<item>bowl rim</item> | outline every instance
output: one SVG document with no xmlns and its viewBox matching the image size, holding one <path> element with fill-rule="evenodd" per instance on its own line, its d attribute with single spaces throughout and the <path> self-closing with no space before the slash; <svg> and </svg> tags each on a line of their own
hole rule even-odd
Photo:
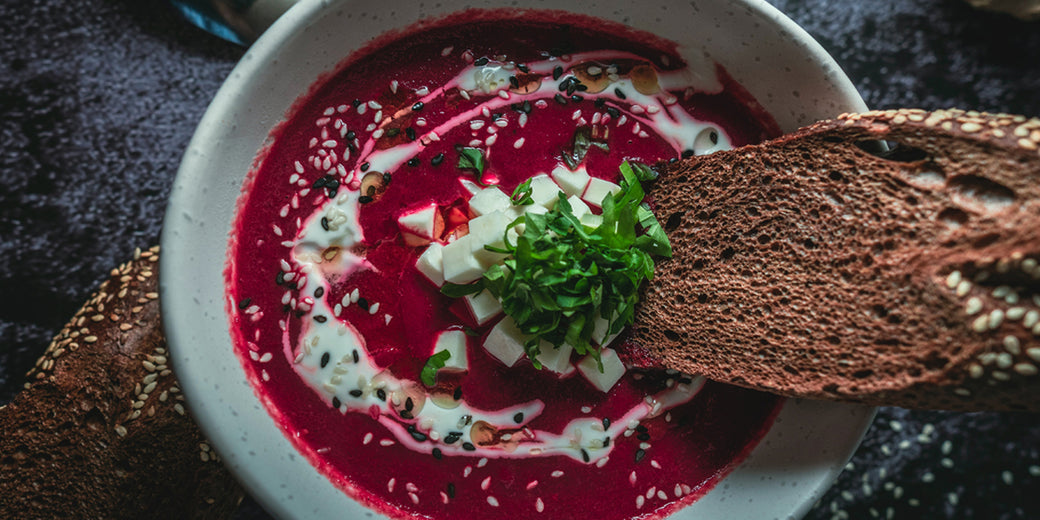
<svg viewBox="0 0 1040 520">
<path fill-rule="evenodd" d="M 305 518 L 328 512 L 354 512 L 382 518 L 320 474 L 296 449 L 275 423 L 269 411 L 255 394 L 237 359 L 233 360 L 240 372 L 217 384 L 202 375 L 207 361 L 192 355 L 199 339 L 189 332 L 200 309 L 220 308 L 220 316 L 213 317 L 229 327 L 222 300 L 202 303 L 185 282 L 193 279 L 198 264 L 192 248 L 180 247 L 190 238 L 183 237 L 205 223 L 188 215 L 200 194 L 200 181 L 207 181 L 207 155 L 226 130 L 236 98 L 299 33 L 314 24 L 332 6 L 350 2 L 346 0 L 302 0 L 290 9 L 255 42 L 230 73 L 205 112 L 186 151 L 172 189 L 163 223 L 159 276 L 163 323 L 175 368 L 191 414 L 233 474 L 273 516 L 288 518 Z M 873 418 L 875 408 L 790 399 L 782 406 L 777 423 L 803 420 L 827 413 L 827 421 L 846 441 L 824 461 L 810 468 L 811 477 L 800 490 L 800 498 L 778 514 L 785 518 L 799 518 L 806 513 L 840 473 L 862 439 Z M 737 0 L 730 3 L 757 14 L 791 36 L 817 66 L 832 72 L 833 85 L 844 98 L 846 112 L 867 110 L 856 89 L 831 56 L 808 33 L 764 0 Z M 791 454 L 761 457 L 758 449 L 775 438 L 779 427 L 773 427 L 745 460 L 718 484 L 724 482 L 695 503 L 674 513 L 677 518 L 686 510 L 698 511 L 706 500 L 746 481 L 749 485 L 774 473 L 776 467 L 797 460 Z M 222 383 L 236 396 L 246 392 L 252 397 L 251 406 L 237 410 L 254 420 L 262 414 L 261 423 L 252 425 L 248 433 L 226 427 L 227 411 L 237 412 L 220 396 L 215 403 L 209 399 L 213 388 L 219 392 Z M 236 196 L 241 187 L 244 170 L 233 175 Z M 305 465 L 310 471 L 300 478 L 296 474 Z M 223 234 L 222 248 L 227 248 L 227 235 Z M 225 232 L 231 222 L 220 223 Z"/>
</svg>

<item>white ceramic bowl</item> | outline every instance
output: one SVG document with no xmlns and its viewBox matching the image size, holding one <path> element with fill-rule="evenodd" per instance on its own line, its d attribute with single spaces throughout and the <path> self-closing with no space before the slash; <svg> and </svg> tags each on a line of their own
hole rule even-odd
<svg viewBox="0 0 1040 520">
<path fill-rule="evenodd" d="M 321 74 L 330 71 L 353 50 L 388 29 L 405 27 L 425 17 L 447 14 L 463 6 L 545 8 L 568 10 L 621 22 L 679 43 L 684 48 L 700 49 L 720 64 L 772 114 L 785 132 L 819 119 L 866 108 L 852 85 L 832 59 L 803 30 L 762 0 L 633 2 L 621 0 L 491 0 L 424 2 L 389 0 L 304 0 L 269 29 L 241 60 L 214 99 L 189 146 L 175 182 L 164 223 L 161 280 L 163 316 L 175 366 L 192 413 L 232 471 L 271 514 L 286 518 L 351 518 L 377 515 L 360 505 L 320 474 L 286 439 L 255 394 L 233 349 L 225 309 L 224 276 L 230 226 L 242 182 L 272 129 Z M 831 483 L 858 444 L 874 413 L 871 408 L 828 403 L 788 400 L 771 430 L 743 463 L 703 498 L 673 516 L 682 520 L 724 518 L 796 518 L 804 514 Z"/>
</svg>

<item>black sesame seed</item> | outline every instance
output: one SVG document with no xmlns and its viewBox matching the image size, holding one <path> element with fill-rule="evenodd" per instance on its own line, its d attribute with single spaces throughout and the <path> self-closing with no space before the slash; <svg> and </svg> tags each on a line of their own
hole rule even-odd
<svg viewBox="0 0 1040 520">
<path fill-rule="evenodd" d="M 562 66 L 557 66 L 553 69 L 552 74 L 552 76 L 553 80 L 557 80 L 562 76 L 563 70 Z"/>
<path fill-rule="evenodd" d="M 435 167 L 440 165 L 443 161 L 445 157 L 444 153 L 439 153 L 431 159 L 431 165 Z"/>
<path fill-rule="evenodd" d="M 620 99 L 625 100 L 623 99 L 627 99 L 627 97 L 623 91 L 620 88 L 616 87 L 614 91 L 615 95 Z"/>
<path fill-rule="evenodd" d="M 611 441 L 611 437 L 610 436 L 606 436 L 608 437 L 605 437 L 603 443 L 603 447 L 606 448 L 610 446 Z"/>
<path fill-rule="evenodd" d="M 584 84 L 579 81 L 575 81 L 575 88 L 577 91 L 581 91 L 583 92 L 588 90 L 588 86 Z"/>
<path fill-rule="evenodd" d="M 530 102 L 531 101 L 526 100 L 521 103 L 520 107 L 520 111 L 526 114 L 530 114 L 532 110 L 532 106 Z"/>
<path fill-rule="evenodd" d="M 488 64 L 489 60 L 490 59 L 486 57 L 482 57 L 475 60 L 474 63 L 475 66 L 483 66 Z"/>
<path fill-rule="evenodd" d="M 294 312 L 296 318 L 301 318 L 306 314 L 305 311 L 301 310 L 296 310 L 295 313 Z"/>
<path fill-rule="evenodd" d="M 575 94 L 571 96 L 571 100 L 575 102 L 581 102 L 583 99 L 583 97 L 577 94 Z"/>
<path fill-rule="evenodd" d="M 372 197 L 368 195 L 361 195 L 358 200 L 360 204 L 365 204 L 369 203 L 373 201 Z"/>
<path fill-rule="evenodd" d="M 352 141 L 356 139 L 356 132 L 352 130 L 350 130 L 345 134 L 345 138 L 349 141 Z"/>
<path fill-rule="evenodd" d="M 447 486 L 447 493 L 450 499 L 451 498 L 455 498 L 456 489 L 454 483 L 448 483 Z"/>
<path fill-rule="evenodd" d="M 359 353 L 355 348 L 352 352 L 352 356 L 354 363 L 359 363 L 360 359 Z"/>
<path fill-rule="evenodd" d="M 316 315 L 313 319 L 319 323 L 325 323 L 327 320 L 326 316 L 322 315 Z"/>
<path fill-rule="evenodd" d="M 401 410 L 399 414 L 401 418 L 408 419 L 412 419 L 413 417 L 412 413 L 404 410 Z"/>
<path fill-rule="evenodd" d="M 441 460 L 443 456 L 442 451 L 438 448 L 434 447 L 436 448 L 433 448 L 432 453 L 433 457 L 438 460 Z"/>
<path fill-rule="evenodd" d="M 409 425 L 407 429 L 410 434 L 415 440 L 419 442 L 423 442 L 428 439 L 427 435 L 415 429 L 414 425 Z"/>
<path fill-rule="evenodd" d="M 385 185 L 389 185 L 391 183 L 392 179 L 392 174 L 389 172 L 384 172 L 382 176 Z"/>
<path fill-rule="evenodd" d="M 419 101 L 412 105 L 412 110 L 414 111 L 418 111 L 422 110 L 425 106 L 423 102 Z"/>
<path fill-rule="evenodd" d="M 713 131 L 709 133 L 709 138 L 713 145 L 718 143 L 719 136 L 718 136 L 717 132 Z"/>
<path fill-rule="evenodd" d="M 359 99 L 354 99 L 352 102 L 353 107 L 356 108 L 359 106 L 360 106 L 361 102 Z"/>
<path fill-rule="evenodd" d="M 519 82 L 516 76 L 509 76 L 508 80 L 512 88 L 517 89 L 515 88 L 519 88 Z"/>
<path fill-rule="evenodd" d="M 291 311 L 291 307 L 287 304 L 284 304 L 282 307 L 282 312 L 284 313 L 288 313 Z"/>
<path fill-rule="evenodd" d="M 606 111 L 610 116 L 614 118 L 618 118 L 620 116 L 620 112 L 616 107 L 608 106 L 607 108 L 606 106 Z"/>
<path fill-rule="evenodd" d="M 317 298 L 321 298 L 324 294 L 325 290 L 324 287 L 318 287 L 314 292 L 314 296 Z"/>
<path fill-rule="evenodd" d="M 514 422 L 518 423 L 516 424 L 520 424 L 523 422 L 524 416 L 523 412 L 517 412 L 513 417 Z"/>
<path fill-rule="evenodd" d="M 332 405 L 334 409 L 339 409 L 342 403 L 341 402 L 337 397 L 333 397 L 332 401 Z"/>
<path fill-rule="evenodd" d="M 406 137 L 411 141 L 415 141 L 417 137 L 417 135 L 415 129 L 411 127 L 407 127 L 405 130 Z"/>
<path fill-rule="evenodd" d="M 673 157 L 668 160 L 668 162 L 671 164 L 677 163 L 678 162 L 678 158 Z"/>
<path fill-rule="evenodd" d="M 462 432 L 449 432 L 449 434 L 445 437 L 444 442 L 447 444 L 452 444 L 459 440 L 462 436 Z"/>
<path fill-rule="evenodd" d="M 650 440 L 650 437 L 648 433 L 640 433 L 636 435 L 636 438 L 641 441 L 645 442 Z"/>
<path fill-rule="evenodd" d="M 360 166 L 360 170 L 363 172 L 365 172 L 369 169 L 370 165 L 370 163 L 369 162 L 365 162 Z"/>
<path fill-rule="evenodd" d="M 611 425 L 611 420 L 608 418 L 603 418 L 602 423 L 604 429 L 609 429 L 610 425 Z"/>
<path fill-rule="evenodd" d="M 529 67 L 524 64 L 517 64 L 516 66 L 520 71 L 525 73 L 529 73 L 530 71 Z"/>
<path fill-rule="evenodd" d="M 594 101 L 594 106 L 598 108 L 603 108 L 605 105 L 605 100 L 602 98 L 596 98 Z"/>
<path fill-rule="evenodd" d="M 386 398 L 386 394 L 384 389 L 377 389 L 376 391 L 376 395 L 378 399 L 385 402 Z"/>
<path fill-rule="evenodd" d="M 352 396 L 356 398 L 360 398 L 363 394 L 363 391 L 359 389 L 353 389 L 348 393 Z"/>
<path fill-rule="evenodd" d="M 648 429 L 644 425 L 640 424 L 635 427 L 636 431 L 640 433 L 647 433 Z"/>
<path fill-rule="evenodd" d="M 565 97 L 558 93 L 554 95 L 554 100 L 561 105 L 566 105 L 567 101 Z"/>
<path fill-rule="evenodd" d="M 328 218 L 323 216 L 320 220 L 321 227 L 326 231 L 329 231 Z"/>
<path fill-rule="evenodd" d="M 558 90 L 562 92 L 567 90 L 570 86 L 574 78 L 573 77 L 569 77 L 560 82 L 558 86 Z"/>
<path fill-rule="evenodd" d="M 414 408 L 414 403 L 411 397 L 408 397 L 405 402 L 405 409 L 408 411 L 412 411 Z"/>
<path fill-rule="evenodd" d="M 407 161 L 407 165 L 411 167 L 415 167 L 419 165 L 420 161 L 417 157 L 413 157 Z"/>
<path fill-rule="evenodd" d="M 645 450 L 641 449 L 639 449 L 635 452 L 635 456 L 634 458 L 635 462 L 639 462 L 644 458 L 645 454 Z"/>
<path fill-rule="evenodd" d="M 693 157 L 695 153 L 694 150 L 690 149 L 686 149 L 681 154 L 683 158 L 688 158 Z"/>
<path fill-rule="evenodd" d="M 579 451 L 581 451 L 582 458 L 585 463 L 589 463 L 590 461 L 590 457 L 587 451 L 583 448 Z"/>
<path fill-rule="evenodd" d="M 469 442 L 465 442 L 461 445 L 465 451 L 476 451 L 476 447 L 471 443 Z"/>
<path fill-rule="evenodd" d="M 330 360 L 330 354 L 329 352 L 325 352 L 322 356 L 320 362 L 320 366 L 321 368 L 325 368 L 328 364 Z"/>
<path fill-rule="evenodd" d="M 251 303 L 251 298 L 247 297 L 243 299 L 238 303 L 238 308 L 241 309 L 245 309 L 249 307 Z"/>
<path fill-rule="evenodd" d="M 358 299 L 358 304 L 362 309 L 367 310 L 369 309 L 369 303 L 364 297 Z"/>
<path fill-rule="evenodd" d="M 454 400 L 460 400 L 462 397 L 462 390 L 461 385 L 454 390 L 453 397 Z"/>
</svg>

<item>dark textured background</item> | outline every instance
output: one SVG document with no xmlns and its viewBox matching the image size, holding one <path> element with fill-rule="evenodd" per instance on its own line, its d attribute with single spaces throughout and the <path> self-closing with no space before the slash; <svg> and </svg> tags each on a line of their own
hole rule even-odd
<svg viewBox="0 0 1040 520">
<path fill-rule="evenodd" d="M 130 256 L 134 248 L 157 243 L 163 208 L 179 159 L 205 107 L 243 50 L 188 26 L 159 0 L 0 0 L 0 403 L 6 403 L 22 386 L 23 376 L 53 336 L 111 268 Z M 919 107 L 929 109 L 959 107 L 1040 116 L 1040 23 L 1024 23 L 1003 15 L 978 12 L 957 0 L 771 0 L 823 43 L 847 72 L 872 108 Z M 808 518 L 953 518 L 1008 519 L 1040 518 L 1040 416 L 1025 414 L 964 414 L 883 409 L 848 468 Z M 268 518 L 257 505 L 247 501 L 238 519 Z"/>
</svg>

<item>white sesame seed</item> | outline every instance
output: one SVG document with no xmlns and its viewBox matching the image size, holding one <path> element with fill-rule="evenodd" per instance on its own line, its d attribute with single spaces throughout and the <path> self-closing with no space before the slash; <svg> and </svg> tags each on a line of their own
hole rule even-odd
<svg viewBox="0 0 1040 520">
<path fill-rule="evenodd" d="M 961 396 L 968 397 L 971 395 L 971 391 L 966 388 L 955 388 L 953 391 L 954 394 Z"/>
<path fill-rule="evenodd" d="M 971 297 L 966 301 L 965 308 L 965 313 L 970 316 L 976 314 L 982 310 L 983 304 L 980 298 L 976 297 Z"/>
<path fill-rule="evenodd" d="M 950 273 L 947 277 L 945 283 L 949 289 L 955 289 L 962 279 L 962 275 L 960 271 L 955 270 Z"/>
<path fill-rule="evenodd" d="M 990 374 L 992 378 L 998 381 L 1006 381 L 1010 380 L 1010 375 L 1005 372 L 1001 371 L 994 371 Z"/>
<path fill-rule="evenodd" d="M 957 296 L 962 297 L 968 294 L 972 287 L 972 283 L 967 280 L 963 280 L 957 285 L 956 292 Z"/>
<path fill-rule="evenodd" d="M 503 99 L 509 99 L 510 95 L 508 91 L 506 90 L 502 90 L 498 91 L 498 96 Z"/>
<path fill-rule="evenodd" d="M 1025 376 L 1033 376 L 1038 374 L 1038 368 L 1034 365 L 1026 362 L 1022 362 L 1014 365 L 1013 369 L 1019 374 Z"/>
<path fill-rule="evenodd" d="M 496 142 L 497 138 L 497 134 L 494 134 L 486 138 L 484 142 L 487 147 L 491 146 Z"/>
<path fill-rule="evenodd" d="M 1028 469 L 1029 472 L 1031 476 L 1040 476 L 1040 465 L 1031 465 Z"/>
<path fill-rule="evenodd" d="M 1021 353 L 1021 344 L 1019 339 L 1014 336 L 1008 335 L 1003 339 L 1003 343 L 1005 350 L 1009 353 L 1013 355 L 1017 355 Z"/>
<path fill-rule="evenodd" d="M 980 379 L 984 374 L 984 370 L 982 366 L 975 363 L 971 363 L 968 368 L 970 377 L 974 379 Z"/>
<path fill-rule="evenodd" d="M 493 496 L 488 496 L 487 499 L 487 503 L 493 507 L 499 507 L 499 503 L 497 499 Z"/>
<path fill-rule="evenodd" d="M 972 325 L 972 329 L 976 332 L 984 332 L 988 329 L 988 325 L 989 321 L 988 315 L 981 315 L 973 321 Z"/>
<path fill-rule="evenodd" d="M 645 497 L 644 499 L 643 495 L 638 495 L 635 501 L 637 509 L 638 509 L 642 508 L 645 502 Z"/>
<path fill-rule="evenodd" d="M 1004 352 L 997 354 L 995 359 L 997 367 L 1001 369 L 1006 369 L 1012 366 L 1013 362 L 1013 357 L 1008 353 Z"/>
<path fill-rule="evenodd" d="M 1010 307 L 1006 312 L 1006 319 L 1013 321 L 1023 318 L 1026 312 L 1025 308 L 1021 307 Z"/>
<path fill-rule="evenodd" d="M 1026 350 L 1026 355 L 1035 361 L 1040 362 L 1040 347 L 1031 347 Z"/>
<path fill-rule="evenodd" d="M 564 472 L 560 470 L 556 470 L 552 472 L 551 475 L 554 478 L 558 478 L 563 476 L 564 474 Z"/>
<path fill-rule="evenodd" d="M 520 137 L 514 142 L 513 146 L 516 150 L 520 148 L 524 145 L 525 139 L 524 137 Z"/>
<path fill-rule="evenodd" d="M 995 309 L 989 313 L 988 318 L 988 322 L 987 324 L 989 329 L 994 329 L 998 328 L 1004 319 L 1004 311 L 1000 309 Z"/>
<path fill-rule="evenodd" d="M 536 511 L 540 513 L 544 511 L 544 503 L 540 497 L 538 497 L 535 503 L 535 507 Z"/>
<path fill-rule="evenodd" d="M 941 465 L 946 468 L 951 468 L 955 465 L 951 458 L 945 457 L 940 460 L 940 465 Z"/>
</svg>

